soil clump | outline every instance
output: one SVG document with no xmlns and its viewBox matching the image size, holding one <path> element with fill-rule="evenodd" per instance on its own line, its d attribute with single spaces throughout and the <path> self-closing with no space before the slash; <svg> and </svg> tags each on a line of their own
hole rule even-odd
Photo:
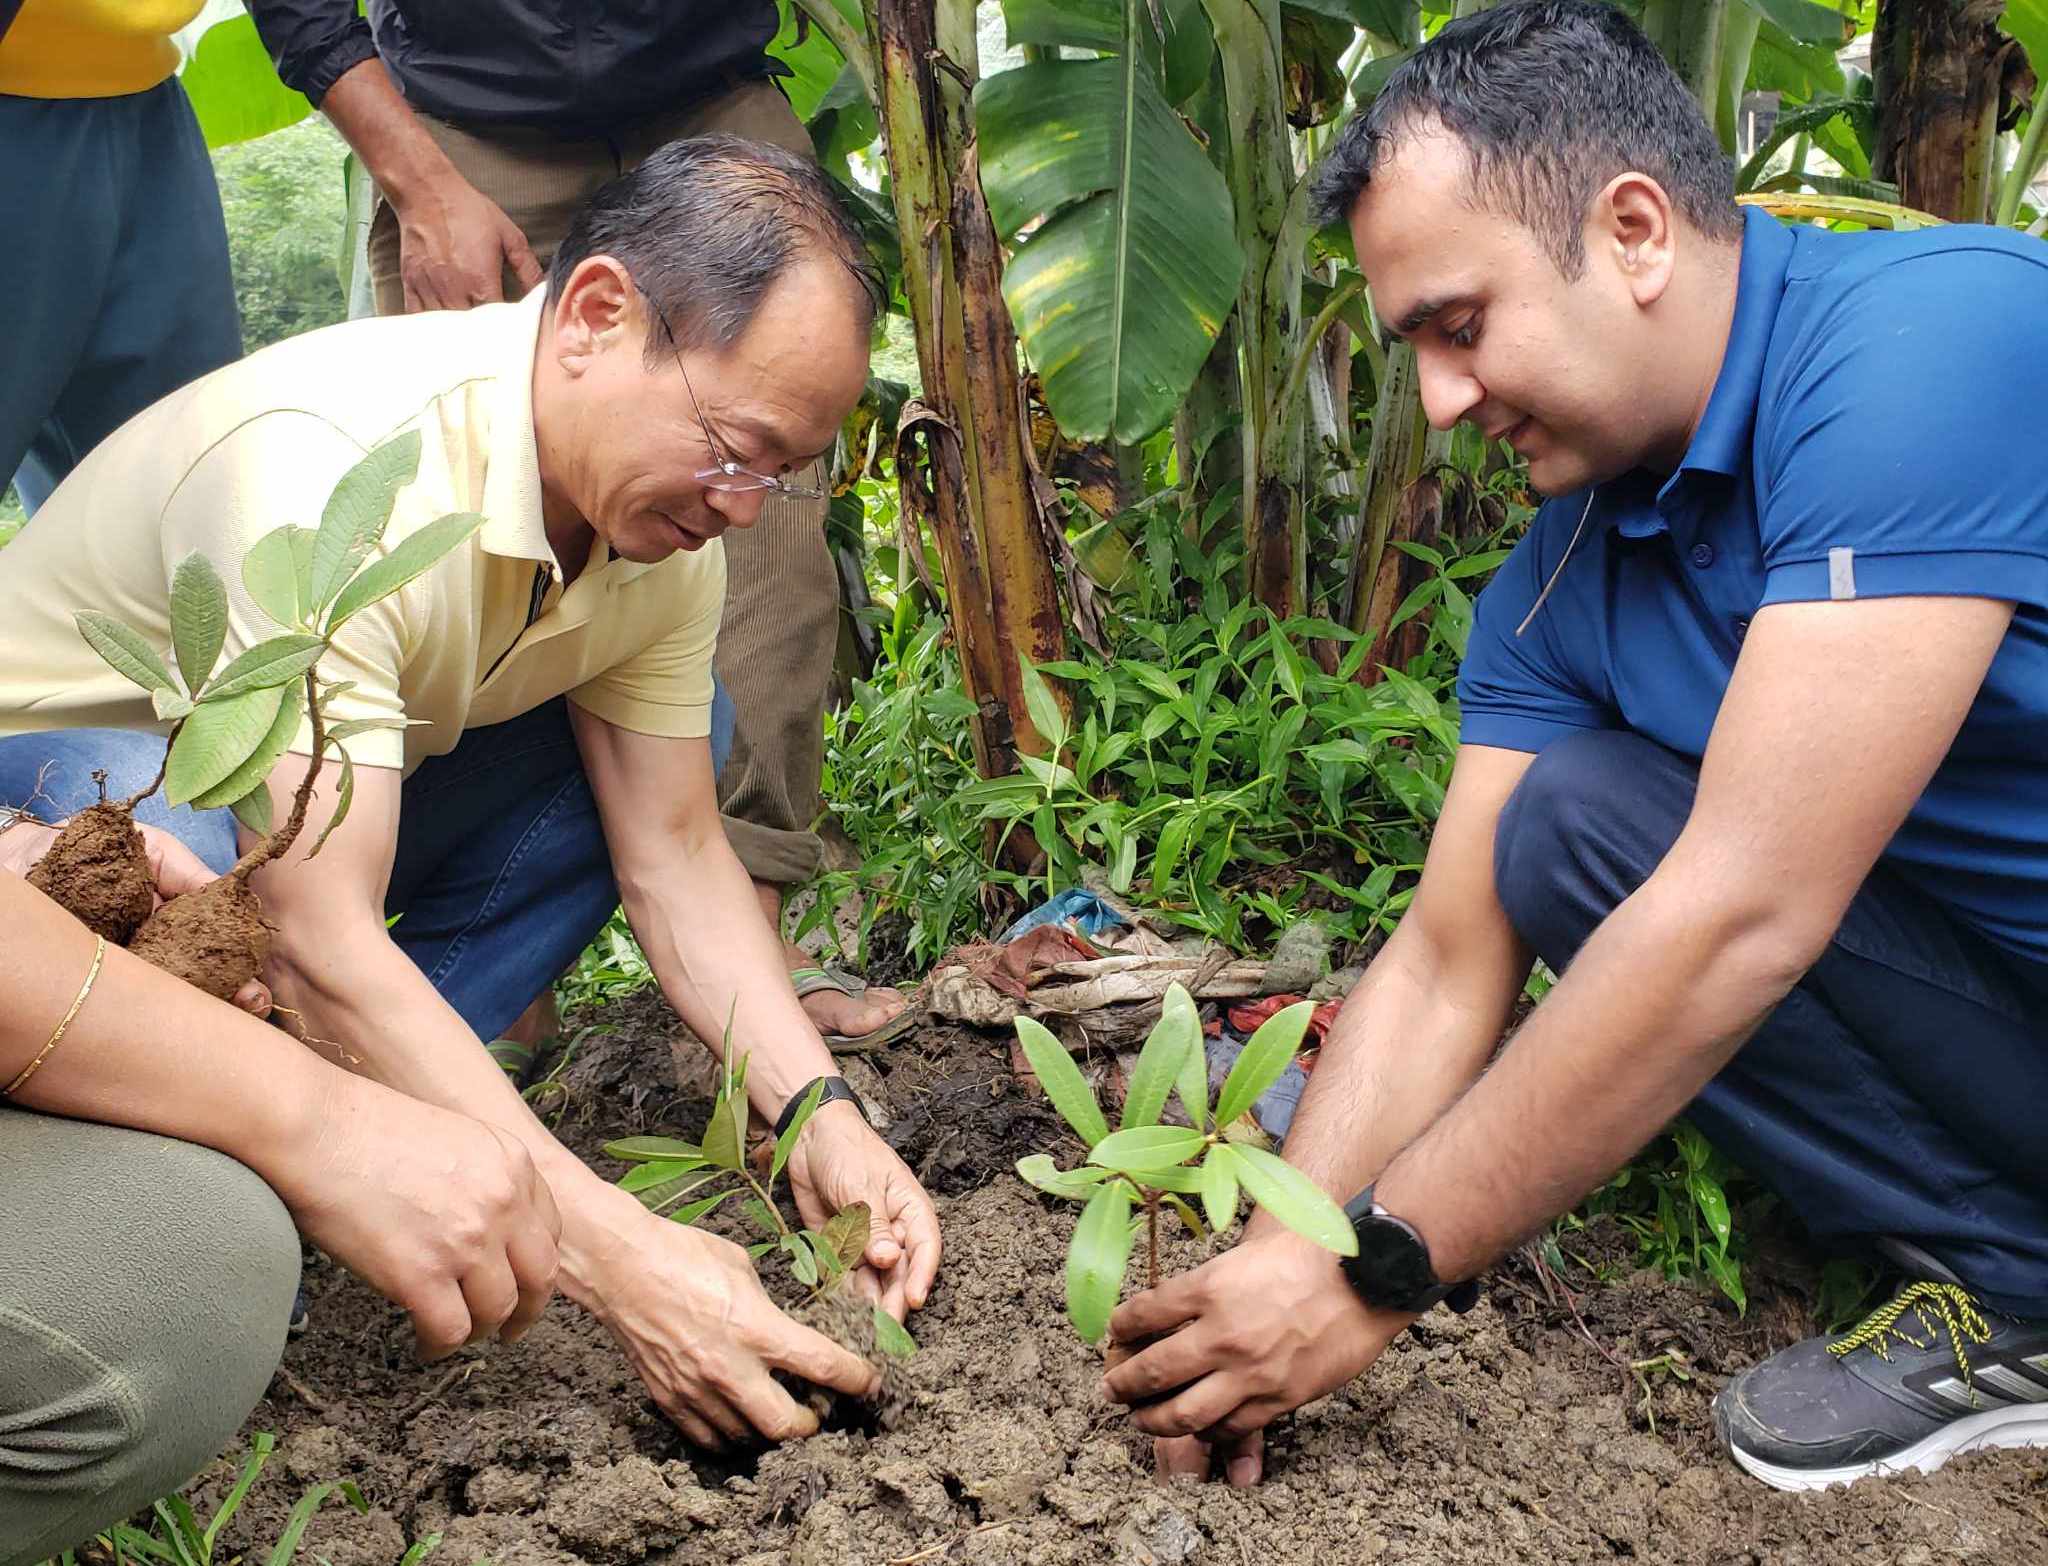
<svg viewBox="0 0 2048 1566">
<path fill-rule="evenodd" d="M 44 856 L 28 871 L 27 881 L 110 943 L 126 946 L 151 914 L 154 903 L 154 883 L 143 838 L 134 823 L 131 806 L 117 802 L 102 802 L 76 812 L 66 821 Z"/>
<path fill-rule="evenodd" d="M 230 1000 L 263 970 L 271 946 L 271 931 L 264 919 L 258 897 L 240 876 L 229 874 L 164 903 L 138 930 L 128 948 L 136 955 L 220 999 Z"/>
</svg>

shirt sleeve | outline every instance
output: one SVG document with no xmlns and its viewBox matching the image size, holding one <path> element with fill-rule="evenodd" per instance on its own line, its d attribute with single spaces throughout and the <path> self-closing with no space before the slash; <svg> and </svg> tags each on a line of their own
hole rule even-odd
<svg viewBox="0 0 2048 1566">
<path fill-rule="evenodd" d="M 1761 404 L 1759 524 L 1766 573 L 1763 603 L 1915 595 L 1981 596 L 2048 606 L 2048 461 L 2043 461 L 2037 422 L 2048 403 L 2048 265 L 1990 245 L 1981 248 L 1930 252 L 1894 262 L 1845 292 L 1839 304 L 1811 324 L 1792 354 L 1793 371 Z"/>
<path fill-rule="evenodd" d="M 316 415 L 290 410 L 264 414 L 246 423 L 209 450 L 184 478 L 164 510 L 160 532 L 167 581 L 186 554 L 203 552 L 223 580 L 229 603 L 229 624 L 218 670 L 241 651 L 287 631 L 258 606 L 244 583 L 242 564 L 252 544 L 286 522 L 317 525 L 320 506 L 338 479 L 366 453 L 354 439 Z M 408 619 L 409 594 L 403 591 L 366 608 L 347 620 L 317 667 L 326 684 L 352 683 L 324 709 L 329 723 L 360 719 L 405 720 L 400 681 L 413 639 Z M 404 734 L 396 728 L 367 731 L 340 742 L 357 765 L 400 768 L 404 761 Z M 311 721 L 303 721 L 289 751 L 305 757 L 312 753 Z"/>
<path fill-rule="evenodd" d="M 317 108 L 340 76 L 376 54 L 371 30 L 353 0 L 247 0 L 247 9 L 284 85 L 304 94 Z"/>
<path fill-rule="evenodd" d="M 1542 506 L 1526 534 L 1478 597 L 1458 684 L 1462 743 L 1535 753 L 1571 732 L 1615 726 L 1607 705 L 1573 668 L 1566 644 L 1568 624 L 1589 628 L 1588 605 L 1579 603 L 1590 578 L 1598 575 L 1598 539 L 1584 536 L 1552 596 L 1518 637 L 1517 633 L 1547 583 L 1557 573 L 1585 511 L 1583 492 Z"/>
<path fill-rule="evenodd" d="M 713 685 L 713 657 L 726 594 L 726 565 L 722 548 L 714 558 L 704 559 L 705 569 L 691 573 L 686 600 L 670 618 L 673 626 L 637 653 L 568 693 L 571 700 L 592 714 L 627 731 L 665 738 L 701 738 L 709 736 Z M 658 571 L 641 577 L 621 591 L 663 591 L 665 586 Z"/>
</svg>

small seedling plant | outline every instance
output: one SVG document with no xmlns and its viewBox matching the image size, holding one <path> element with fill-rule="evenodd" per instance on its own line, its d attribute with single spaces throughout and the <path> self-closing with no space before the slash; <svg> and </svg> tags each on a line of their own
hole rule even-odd
<svg viewBox="0 0 2048 1566">
<path fill-rule="evenodd" d="M 467 540 L 484 522 L 476 512 L 445 515 L 413 532 L 375 559 L 400 490 L 417 476 L 421 437 L 410 431 L 379 446 L 341 477 L 325 504 L 318 529 L 284 525 L 256 541 L 239 564 L 246 595 L 279 631 L 220 664 L 229 628 L 229 595 L 216 567 L 203 553 L 191 552 L 175 568 L 170 589 L 171 662 L 135 627 L 102 612 L 78 614 L 78 632 L 107 664 L 150 694 L 158 719 L 172 725 L 164 765 L 151 786 L 132 798 L 103 802 L 73 816 L 29 879 L 103 936 L 224 999 L 261 971 L 270 938 L 249 878 L 290 849 L 304 829 L 314 787 L 330 748 L 341 766 L 334 809 L 311 853 L 316 854 L 349 811 L 354 767 L 343 742 L 369 730 L 407 726 L 396 717 L 330 721 L 329 708 L 353 683 L 325 679 L 318 666 L 351 618 L 406 586 Z M 257 841 L 222 879 L 153 910 L 152 879 L 133 808 L 160 787 L 170 805 L 230 809 Z M 312 750 L 286 822 L 276 825 L 267 780 L 308 720 Z"/>
<path fill-rule="evenodd" d="M 774 1145 L 765 1177 L 758 1176 L 748 1157 L 747 1056 L 734 1058 L 729 1046 L 712 1112 L 701 1142 L 655 1136 L 632 1137 L 606 1144 L 605 1154 L 634 1165 L 618 1183 L 650 1209 L 685 1225 L 696 1223 L 736 1196 L 762 1238 L 747 1246 L 748 1255 L 757 1262 L 778 1254 L 812 1301 L 841 1285 L 859 1263 L 870 1242 L 872 1218 L 868 1205 L 859 1202 L 838 1212 L 818 1230 L 789 1224 L 779 1209 L 772 1193 L 822 1096 L 823 1083 L 811 1087 Z M 877 1345 L 890 1354 L 906 1357 L 916 1347 L 904 1328 L 878 1306 L 873 1310 Z"/>
<path fill-rule="evenodd" d="M 1130 1074 L 1119 1127 L 1113 1132 L 1074 1058 L 1051 1032 L 1028 1016 L 1015 1020 L 1019 1043 L 1050 1101 L 1088 1149 L 1084 1165 L 1062 1171 L 1049 1153 L 1032 1154 L 1017 1163 L 1019 1177 L 1048 1194 L 1085 1202 L 1065 1259 L 1068 1318 L 1085 1342 L 1100 1343 L 1119 1298 L 1138 1233 L 1147 1234 L 1147 1288 L 1159 1283 L 1159 1229 L 1162 1211 L 1170 1211 L 1198 1238 L 1231 1225 L 1244 1195 L 1291 1230 L 1340 1255 L 1356 1254 L 1356 1237 L 1340 1206 L 1307 1176 L 1247 1138 L 1248 1116 L 1300 1049 L 1314 1005 L 1305 1001 L 1278 1011 L 1253 1032 L 1211 1106 L 1208 1095 L 1208 1066 L 1199 1017 L 1188 991 L 1174 984 Z M 1161 1123 L 1169 1099 L 1177 1094 L 1188 1126 Z"/>
<path fill-rule="evenodd" d="M 275 1450 L 275 1437 L 267 1431 L 255 1434 L 236 1481 L 209 1521 L 202 1523 L 189 1503 L 175 1494 L 153 1503 L 153 1525 L 147 1529 L 124 1523 L 113 1526 L 95 1542 L 115 1560 L 141 1563 L 145 1566 L 215 1566 L 221 1533 L 238 1511 Z M 325 1481 L 312 1486 L 296 1501 L 276 1542 L 265 1558 L 269 1566 L 291 1566 L 313 1517 L 330 1498 L 338 1496 L 358 1513 L 368 1514 L 369 1504 L 353 1481 Z M 442 1536 L 434 1533 L 408 1548 L 397 1566 L 419 1566 L 438 1546 Z M 43 1566 L 76 1566 L 76 1551 Z"/>
</svg>

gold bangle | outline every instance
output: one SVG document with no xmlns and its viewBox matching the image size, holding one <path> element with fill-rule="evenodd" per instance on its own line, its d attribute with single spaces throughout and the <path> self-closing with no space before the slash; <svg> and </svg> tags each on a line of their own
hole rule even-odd
<svg viewBox="0 0 2048 1566">
<path fill-rule="evenodd" d="M 47 1042 L 29 1063 L 0 1093 L 0 1098 L 12 1097 L 32 1076 L 62 1040 L 66 1032 L 81 1010 L 100 972 L 107 944 L 104 936 L 96 937 L 96 947 L 89 971 L 69 1009 L 58 1024 Z"/>
</svg>

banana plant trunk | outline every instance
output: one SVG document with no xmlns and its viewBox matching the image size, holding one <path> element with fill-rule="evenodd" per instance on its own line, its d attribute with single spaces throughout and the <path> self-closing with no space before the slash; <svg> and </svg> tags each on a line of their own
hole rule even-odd
<svg viewBox="0 0 2048 1566">
<path fill-rule="evenodd" d="M 1283 618 L 1304 613 L 1306 597 L 1306 403 L 1288 395 L 1290 374 L 1304 341 L 1301 308 L 1307 220 L 1306 194 L 1297 177 L 1284 105 L 1279 0 L 1205 0 L 1223 69 L 1230 133 L 1227 175 L 1233 197 L 1238 238 L 1246 259 L 1236 312 L 1242 354 L 1244 526 L 1249 592 Z"/>
<path fill-rule="evenodd" d="M 1041 664 L 1066 656 L 1060 604 L 1032 478 L 1015 332 L 1000 289 L 1001 256 L 975 166 L 970 92 L 979 70 L 973 0 L 864 0 L 892 193 L 923 386 L 922 403 L 906 409 L 898 450 L 898 471 L 906 506 L 932 528 L 941 556 L 965 691 L 980 709 L 974 735 L 977 768 L 987 778 L 1015 771 L 1017 751 L 1041 756 L 1047 750 L 1025 704 L 1020 656 Z"/>
<path fill-rule="evenodd" d="M 1997 30 L 2003 0 L 1879 0 L 1872 40 L 1872 61 L 1878 136 L 1872 171 L 1876 178 L 1898 184 L 1900 203 L 1952 221 L 1981 222 L 1990 219 L 1997 185 L 1997 125 L 2005 54 L 2012 42 Z"/>
<path fill-rule="evenodd" d="M 1420 647 L 1398 648 L 1390 621 L 1416 582 L 1417 561 L 1392 546 L 1399 541 L 1432 544 L 1441 521 L 1441 498 L 1424 476 L 1448 451 L 1447 437 L 1429 427 L 1420 397 L 1420 381 L 1413 347 L 1398 341 L 1389 349 L 1372 428 L 1372 441 L 1364 475 L 1364 497 L 1348 579 L 1345 624 L 1368 640 L 1370 648 L 1356 678 L 1364 686 L 1379 682 L 1383 664 L 1404 662 Z"/>
</svg>

